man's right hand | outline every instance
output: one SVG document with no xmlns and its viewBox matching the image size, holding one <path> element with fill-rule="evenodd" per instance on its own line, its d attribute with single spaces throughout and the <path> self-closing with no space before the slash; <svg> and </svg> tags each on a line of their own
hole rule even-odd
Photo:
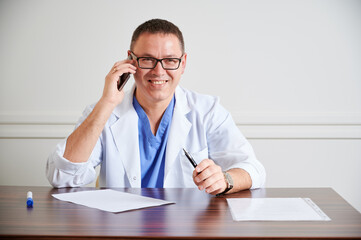
<svg viewBox="0 0 361 240">
<path fill-rule="evenodd" d="M 131 60 L 124 60 L 122 61 L 116 62 L 105 78 L 105 83 L 102 97 L 94 107 L 92 111 L 88 116 L 72 134 L 67 139 L 65 151 L 63 157 L 72 162 L 86 162 L 90 156 L 97 141 L 109 117 L 116 106 L 121 103 L 124 97 L 124 92 L 117 89 L 117 82 L 121 75 L 128 72 L 133 74 L 136 72 L 135 61 Z"/>
<path fill-rule="evenodd" d="M 135 74 L 136 72 L 135 60 L 131 60 L 127 59 L 127 60 L 120 61 L 115 63 L 107 75 L 105 79 L 105 83 L 101 100 L 106 102 L 112 104 L 113 107 L 121 103 L 124 97 L 124 93 L 123 90 L 119 91 L 117 87 L 117 83 L 119 79 L 122 74 L 127 73 Z"/>
</svg>

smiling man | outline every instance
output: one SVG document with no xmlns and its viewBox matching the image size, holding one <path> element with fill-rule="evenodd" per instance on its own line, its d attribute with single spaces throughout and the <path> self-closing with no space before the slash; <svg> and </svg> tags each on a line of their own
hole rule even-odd
<svg viewBox="0 0 361 240">
<path fill-rule="evenodd" d="M 148 187 L 152 188 L 173 187 L 196 187 L 213 195 L 231 193 L 246 189 L 263 187 L 265 180 L 265 171 L 263 166 L 256 158 L 251 146 L 238 129 L 231 116 L 219 103 L 219 98 L 200 94 L 184 89 L 178 85 L 186 67 L 187 55 L 185 51 L 182 33 L 173 23 L 159 19 L 152 19 L 142 24 L 134 31 L 127 60 L 116 62 L 106 77 L 102 96 L 97 103 L 86 108 L 74 131 L 69 137 L 58 144 L 54 152 L 49 156 L 46 169 L 49 182 L 55 187 L 70 187 L 81 186 L 95 181 L 96 177 L 95 167 L 100 165 L 99 185 L 105 187 Z M 121 75 L 129 73 L 134 75 L 135 84 L 131 90 L 125 93 L 116 86 Z M 192 155 L 197 164 L 195 170 L 183 152 L 183 147 Z"/>
</svg>

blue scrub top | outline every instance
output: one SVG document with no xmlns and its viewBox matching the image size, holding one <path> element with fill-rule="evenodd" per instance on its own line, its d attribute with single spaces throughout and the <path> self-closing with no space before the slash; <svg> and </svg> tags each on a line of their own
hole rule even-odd
<svg viewBox="0 0 361 240">
<path fill-rule="evenodd" d="M 164 171 L 166 148 L 169 131 L 173 114 L 173 111 L 175 103 L 175 98 L 174 95 L 169 105 L 163 115 L 155 136 L 153 134 L 151 130 L 149 121 L 147 116 L 143 109 L 138 102 L 134 95 L 133 98 L 133 105 L 137 113 L 139 118 L 138 122 L 139 142 L 139 146 L 141 166 L 141 188 L 163 188 L 164 176 Z"/>
</svg>

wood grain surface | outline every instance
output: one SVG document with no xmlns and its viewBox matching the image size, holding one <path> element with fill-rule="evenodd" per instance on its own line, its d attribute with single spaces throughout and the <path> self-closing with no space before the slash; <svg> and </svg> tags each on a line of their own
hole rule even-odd
<svg viewBox="0 0 361 240">
<path fill-rule="evenodd" d="M 176 204 L 167 205 L 119 213 L 111 213 L 57 200 L 50 194 L 89 190 L 93 190 L 96 188 L 71 188 L 55 189 L 48 187 L 0 186 L 0 238 L 5 239 L 188 239 L 310 239 L 343 239 L 347 238 L 361 239 L 361 214 L 330 188 L 268 188 L 241 192 L 220 197 L 215 197 L 194 189 L 113 189 L 176 202 Z M 330 217 L 332 221 L 301 221 L 289 222 L 285 221 L 277 222 L 234 222 L 227 204 L 226 198 L 241 198 L 243 197 L 309 197 Z M 26 207 L 26 191 L 33 191 L 34 206 L 31 210 Z"/>
</svg>

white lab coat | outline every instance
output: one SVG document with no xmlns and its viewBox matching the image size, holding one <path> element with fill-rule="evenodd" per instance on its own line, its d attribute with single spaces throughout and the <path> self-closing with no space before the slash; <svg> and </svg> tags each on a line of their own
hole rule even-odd
<svg viewBox="0 0 361 240">
<path fill-rule="evenodd" d="M 182 147 L 189 151 L 197 163 L 206 158 L 212 159 L 225 170 L 233 168 L 242 168 L 250 174 L 252 181 L 252 188 L 258 188 L 263 186 L 265 181 L 265 170 L 263 166 L 256 158 L 251 146 L 236 126 L 231 116 L 219 103 L 219 98 L 199 94 L 182 88 L 178 86 L 175 92 L 175 105 L 166 150 L 164 181 L 164 187 L 168 188 L 177 187 L 183 188 L 196 187 L 192 178 L 193 167 L 184 155 Z M 66 139 L 59 143 L 53 153 L 49 156 L 46 171 L 49 182 L 55 187 L 72 187 L 81 186 L 93 182 L 97 177 L 94 168 L 101 163 L 99 178 L 99 185 L 103 187 L 126 187 L 141 188 L 141 174 L 138 138 L 138 116 L 132 104 L 134 88 L 126 93 L 123 102 L 114 109 L 106 124 L 88 161 L 83 163 L 72 163 L 63 157 L 66 143 Z M 90 113 L 94 105 L 87 107 L 77 125 L 78 127 Z"/>
</svg>

